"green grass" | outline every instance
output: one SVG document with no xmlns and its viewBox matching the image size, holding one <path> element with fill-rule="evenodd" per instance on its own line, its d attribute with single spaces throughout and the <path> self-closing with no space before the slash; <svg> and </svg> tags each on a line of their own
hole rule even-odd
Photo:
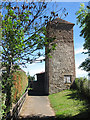
<svg viewBox="0 0 90 120">
<path fill-rule="evenodd" d="M 67 118 L 70 117 L 68 118 L 74 117 L 72 118 L 77 117 L 82 118 L 86 117 L 84 118 L 89 118 L 90 112 L 90 106 L 88 102 L 87 104 L 87 100 L 84 100 L 77 91 L 73 90 L 65 90 L 61 92 L 55 94 L 49 95 L 49 100 L 50 98 L 51 105 L 53 108 L 56 114 L 56 116 L 63 118 Z"/>
</svg>

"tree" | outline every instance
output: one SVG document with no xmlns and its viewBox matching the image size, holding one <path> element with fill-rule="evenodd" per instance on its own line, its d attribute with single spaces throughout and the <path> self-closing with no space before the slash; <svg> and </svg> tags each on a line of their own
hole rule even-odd
<svg viewBox="0 0 90 120">
<path fill-rule="evenodd" d="M 44 54 L 42 52 L 43 47 L 53 41 L 54 38 L 48 39 L 46 36 L 47 32 L 46 31 L 46 27 L 47 23 L 51 21 L 57 17 L 59 15 L 53 11 L 52 10 L 50 15 L 46 15 L 45 11 L 47 7 L 47 3 L 43 2 L 33 2 L 25 3 L 21 2 L 18 7 L 18 4 L 14 2 L 3 2 L 2 4 L 2 8 L 4 12 L 4 13 L 2 16 L 2 67 L 6 68 L 5 69 L 2 76 L 2 80 L 3 92 L 4 93 L 6 94 L 6 98 L 5 103 L 6 107 L 5 111 L 7 114 L 10 110 L 11 104 L 11 88 L 13 84 L 12 74 L 15 69 L 17 69 L 17 66 L 20 65 L 24 65 L 28 62 L 31 63 L 37 60 L 37 58 Z M 53 43 L 52 49 L 54 45 L 55 46 Z"/>
<path fill-rule="evenodd" d="M 28 79 L 28 86 L 30 89 L 31 81 L 35 81 L 35 76 L 31 76 L 28 71 L 27 75 Z"/>
<path fill-rule="evenodd" d="M 80 28 L 82 28 L 80 35 L 81 37 L 82 35 L 85 39 L 84 46 L 83 44 L 84 49 L 89 50 L 86 52 L 84 52 L 84 54 L 88 54 L 88 58 L 86 58 L 84 62 L 82 62 L 79 68 L 84 68 L 82 69 L 88 72 L 90 71 L 90 6 L 87 6 L 86 9 L 84 4 L 81 4 L 81 5 L 80 9 L 76 12 L 77 18 L 77 20 L 78 18 L 77 23 L 80 23 Z"/>
</svg>

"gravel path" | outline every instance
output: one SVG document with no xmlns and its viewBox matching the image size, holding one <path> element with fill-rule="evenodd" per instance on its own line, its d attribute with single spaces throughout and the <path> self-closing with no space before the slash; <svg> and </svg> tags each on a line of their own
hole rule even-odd
<svg viewBox="0 0 90 120">
<path fill-rule="evenodd" d="M 22 109 L 21 107 L 20 115 L 19 113 L 20 118 L 23 117 L 24 118 L 30 116 L 30 117 L 35 116 L 44 117 L 51 116 L 55 116 L 55 114 L 53 110 L 50 106 L 50 102 L 49 101 L 48 96 L 28 96 L 27 94 L 26 99 L 24 103 Z"/>
</svg>

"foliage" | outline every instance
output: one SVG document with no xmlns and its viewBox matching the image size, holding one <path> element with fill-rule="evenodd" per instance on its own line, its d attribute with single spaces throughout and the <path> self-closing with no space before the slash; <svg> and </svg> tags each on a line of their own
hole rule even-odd
<svg viewBox="0 0 90 120">
<path fill-rule="evenodd" d="M 84 46 L 83 44 L 85 50 L 86 49 L 89 51 L 85 52 L 86 55 L 87 53 L 89 57 L 86 59 L 85 60 L 80 66 L 80 69 L 82 66 L 83 70 L 88 71 L 90 71 L 90 6 L 88 6 L 85 8 L 84 4 L 81 4 L 81 5 L 80 9 L 76 12 L 77 18 L 77 23 L 80 23 L 80 28 L 82 28 L 80 36 L 83 36 L 85 39 Z"/>
<path fill-rule="evenodd" d="M 30 76 L 29 72 L 27 73 L 28 79 L 28 88 L 29 90 L 33 88 L 30 88 L 31 81 L 34 81 L 35 80 L 35 76 Z"/>
<path fill-rule="evenodd" d="M 29 72 L 27 75 L 28 77 L 29 82 L 30 81 L 34 81 L 35 80 L 35 76 L 30 76 Z"/>
<path fill-rule="evenodd" d="M 24 71 L 20 70 L 17 70 L 17 71 L 13 73 L 13 87 L 11 88 L 12 92 L 12 102 L 15 103 L 18 101 L 25 91 L 28 86 L 28 79 Z"/>
<path fill-rule="evenodd" d="M 73 90 L 66 90 L 62 91 L 58 93 L 50 95 L 49 96 L 50 101 L 51 105 L 53 108 L 57 117 L 59 117 L 59 119 L 66 120 L 78 120 L 79 117 L 79 119 L 80 120 L 80 118 L 88 118 L 88 111 L 90 110 L 90 106 L 89 105 L 86 101 L 81 98 L 78 92 L 79 91 Z"/>
<path fill-rule="evenodd" d="M 1 106 L 0 113 L 1 111 L 0 116 L 1 114 L 0 118 L 2 118 L 4 114 L 5 115 L 6 115 L 4 109 L 6 108 L 5 103 L 6 94 L 2 93 L 1 96 L 2 94 L 1 99 Z"/>
<path fill-rule="evenodd" d="M 5 112 L 8 114 L 9 111 L 12 103 L 11 100 L 11 89 L 13 85 L 13 79 L 12 75 L 15 70 L 16 68 L 17 70 L 17 65 L 25 65 L 27 62 L 31 64 L 32 62 L 37 61 L 37 58 L 44 54 L 42 51 L 43 47 L 47 45 L 55 39 L 51 38 L 53 39 L 48 39 L 46 36 L 47 32 L 46 31 L 46 27 L 47 23 L 51 21 L 57 17 L 59 15 L 53 11 L 52 10 L 50 15 L 46 15 L 45 11 L 47 7 L 47 2 L 28 2 L 30 3 L 20 2 L 18 5 L 18 2 L 2 2 L 2 12 L 3 10 L 2 17 L 2 54 L 2 67 L 4 67 L 5 68 L 3 72 L 2 79 L 3 77 L 2 83 L 3 87 L 3 91 L 6 95 L 5 106 L 6 104 Z M 49 53 L 50 52 L 46 53 L 49 54 Z"/>
<path fill-rule="evenodd" d="M 82 66 L 83 70 L 84 70 L 89 72 L 90 70 L 90 57 L 88 58 L 86 58 L 84 62 L 83 61 L 79 67 L 80 69 Z M 90 77 L 90 74 L 89 75 Z"/>
<path fill-rule="evenodd" d="M 51 12 L 51 15 L 47 16 L 45 16 L 43 12 L 45 11 L 47 5 L 48 4 L 44 2 L 34 3 L 34 2 L 22 4 L 23 5 L 18 6 L 14 3 L 9 3 L 11 2 L 7 3 L 6 4 L 6 10 L 5 8 L 6 13 L 2 18 L 2 45 L 3 49 L 2 58 L 4 61 L 3 66 L 7 66 L 5 65 L 8 64 L 9 60 L 12 64 L 16 63 L 18 64 L 23 63 L 24 65 L 26 61 L 27 62 L 31 63 L 36 60 L 36 58 L 40 57 L 42 55 L 39 50 L 42 49 L 43 49 L 44 46 L 49 44 L 54 39 L 50 39 L 46 38 L 46 30 L 45 26 L 47 23 L 48 22 L 56 18 L 56 13 Z M 6 57 L 7 55 L 8 57 L 8 58 Z M 36 51 L 37 49 L 37 53 Z"/>
<path fill-rule="evenodd" d="M 72 89 L 74 89 L 78 90 L 79 93 L 83 95 L 88 97 L 89 99 L 90 97 L 90 81 L 85 78 L 81 78 L 83 77 L 79 78 L 76 78 L 72 86 Z"/>
</svg>

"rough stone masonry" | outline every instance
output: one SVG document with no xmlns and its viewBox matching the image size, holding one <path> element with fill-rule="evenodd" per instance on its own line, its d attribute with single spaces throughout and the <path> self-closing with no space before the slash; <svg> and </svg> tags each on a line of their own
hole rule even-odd
<svg viewBox="0 0 90 120">
<path fill-rule="evenodd" d="M 47 29 L 47 33 L 48 37 L 55 37 L 54 43 L 55 42 L 57 46 L 56 45 L 56 50 L 55 50 L 50 53 L 52 57 L 53 58 L 46 58 L 45 67 L 45 76 L 47 87 L 45 92 L 48 93 L 49 90 L 49 94 L 60 92 L 62 90 L 69 88 L 70 84 L 71 85 L 75 78 L 75 66 L 74 49 L 73 32 L 73 28 L 74 24 L 66 21 L 59 18 L 56 19 L 52 21 L 52 22 L 48 24 Z M 50 45 L 49 46 L 50 48 Z M 46 48 L 47 50 L 47 47 Z"/>
</svg>

